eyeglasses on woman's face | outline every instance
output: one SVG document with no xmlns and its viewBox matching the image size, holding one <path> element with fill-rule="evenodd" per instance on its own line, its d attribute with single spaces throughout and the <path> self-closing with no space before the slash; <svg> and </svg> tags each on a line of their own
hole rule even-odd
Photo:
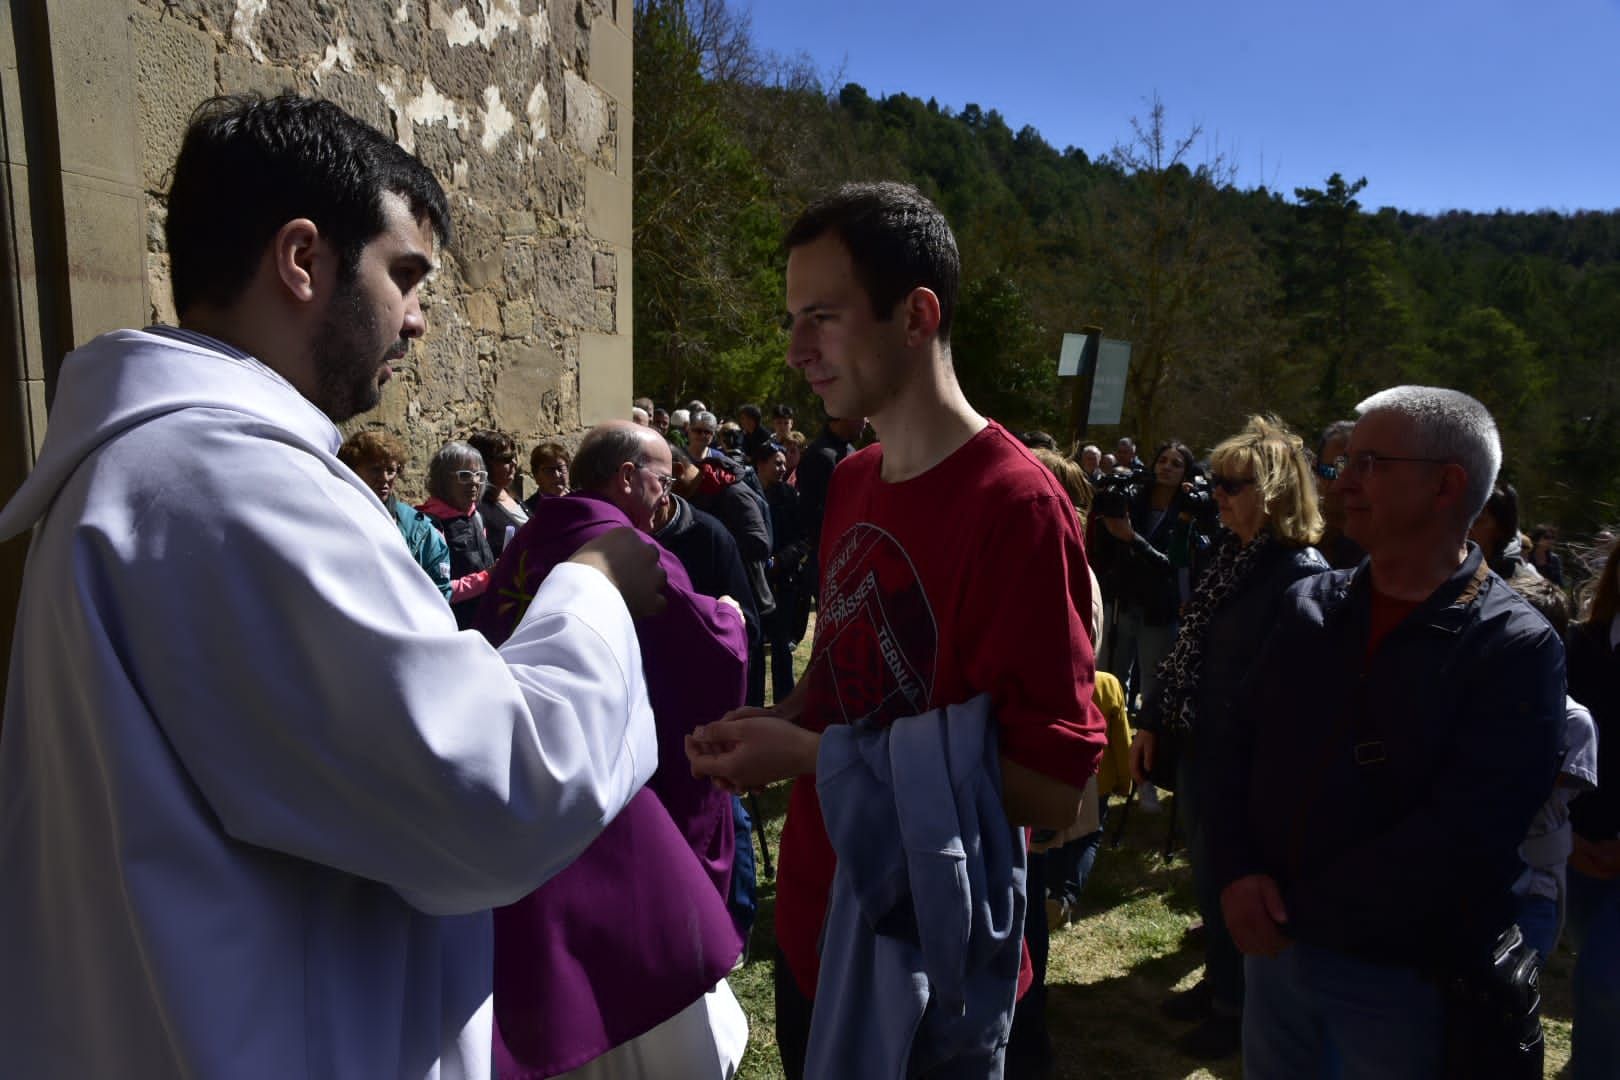
<svg viewBox="0 0 1620 1080">
<path fill-rule="evenodd" d="M 461 483 L 482 483 L 486 482 L 488 478 L 488 474 L 486 470 L 468 470 L 465 469 L 457 471 L 454 475 L 455 479 Z"/>
</svg>

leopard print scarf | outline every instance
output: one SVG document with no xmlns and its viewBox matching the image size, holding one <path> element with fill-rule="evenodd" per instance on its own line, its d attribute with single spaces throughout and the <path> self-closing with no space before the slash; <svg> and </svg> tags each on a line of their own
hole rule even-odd
<svg viewBox="0 0 1620 1080">
<path fill-rule="evenodd" d="M 1235 534 L 1228 533 L 1219 547 L 1215 561 L 1203 578 L 1184 612 L 1175 645 L 1157 669 L 1162 697 L 1156 724 L 1161 730 L 1183 733 L 1194 729 L 1196 720 L 1196 693 L 1202 666 L 1202 648 L 1211 621 L 1230 596 L 1241 587 L 1275 541 L 1264 529 L 1252 542 L 1244 546 Z"/>
</svg>

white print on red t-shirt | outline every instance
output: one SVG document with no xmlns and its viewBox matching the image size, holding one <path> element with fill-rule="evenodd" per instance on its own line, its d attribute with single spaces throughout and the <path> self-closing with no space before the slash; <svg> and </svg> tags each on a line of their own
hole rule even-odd
<svg viewBox="0 0 1620 1080">
<path fill-rule="evenodd" d="M 829 720 L 883 726 L 895 720 L 923 712 L 931 705 L 938 654 L 938 626 L 911 558 L 891 533 L 864 521 L 849 528 L 833 546 L 823 577 L 816 646 L 808 676 Z"/>
</svg>

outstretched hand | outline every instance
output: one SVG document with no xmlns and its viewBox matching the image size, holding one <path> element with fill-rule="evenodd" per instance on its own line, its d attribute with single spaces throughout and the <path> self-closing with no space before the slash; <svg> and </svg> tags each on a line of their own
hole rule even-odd
<svg viewBox="0 0 1620 1080">
<path fill-rule="evenodd" d="M 711 778 L 716 786 L 734 794 L 760 789 L 778 780 L 814 772 L 820 736 L 765 709 L 746 707 L 731 712 L 719 720 L 696 728 L 684 741 L 693 776 Z"/>
<path fill-rule="evenodd" d="M 601 534 L 577 550 L 568 561 L 593 567 L 605 575 L 619 590 L 631 615 L 637 618 L 660 614 L 667 602 L 664 593 L 667 576 L 661 565 L 658 545 L 633 528 L 620 527 Z"/>
</svg>

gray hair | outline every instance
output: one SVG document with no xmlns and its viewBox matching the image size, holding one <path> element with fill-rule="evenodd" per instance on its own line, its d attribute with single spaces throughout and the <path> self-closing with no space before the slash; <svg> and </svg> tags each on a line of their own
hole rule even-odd
<svg viewBox="0 0 1620 1080">
<path fill-rule="evenodd" d="M 483 470 L 485 466 L 481 453 L 467 442 L 456 440 L 445 444 L 431 459 L 428 478 L 428 493 L 443 500 L 449 491 L 456 472 L 464 468 Z"/>
<path fill-rule="evenodd" d="M 690 423 L 694 424 L 698 424 L 718 431 L 718 422 L 714 413 L 709 411 L 699 411 L 691 417 Z"/>
<path fill-rule="evenodd" d="M 1459 465 L 1467 477 L 1462 520 L 1465 525 L 1479 515 L 1490 495 L 1503 459 L 1499 431 L 1488 410 L 1478 400 L 1453 389 L 1405 385 L 1378 392 L 1355 407 L 1359 417 L 1387 411 L 1407 418 L 1415 428 L 1419 454 Z"/>
<path fill-rule="evenodd" d="M 631 410 L 631 418 L 633 422 L 643 426 L 647 425 L 650 420 L 650 416 L 648 412 L 639 406 L 633 406 Z"/>
<path fill-rule="evenodd" d="M 690 419 L 690 415 L 689 411 L 683 408 L 673 410 L 669 415 L 669 418 L 671 427 L 684 429 L 688 424 Z"/>
<path fill-rule="evenodd" d="M 586 434 L 572 460 L 570 468 L 573 485 L 578 490 L 600 493 L 611 485 L 621 465 L 628 462 L 640 468 L 648 462 L 648 446 L 651 439 L 663 439 L 653 428 L 620 424 L 608 424 L 593 429 Z"/>
</svg>

